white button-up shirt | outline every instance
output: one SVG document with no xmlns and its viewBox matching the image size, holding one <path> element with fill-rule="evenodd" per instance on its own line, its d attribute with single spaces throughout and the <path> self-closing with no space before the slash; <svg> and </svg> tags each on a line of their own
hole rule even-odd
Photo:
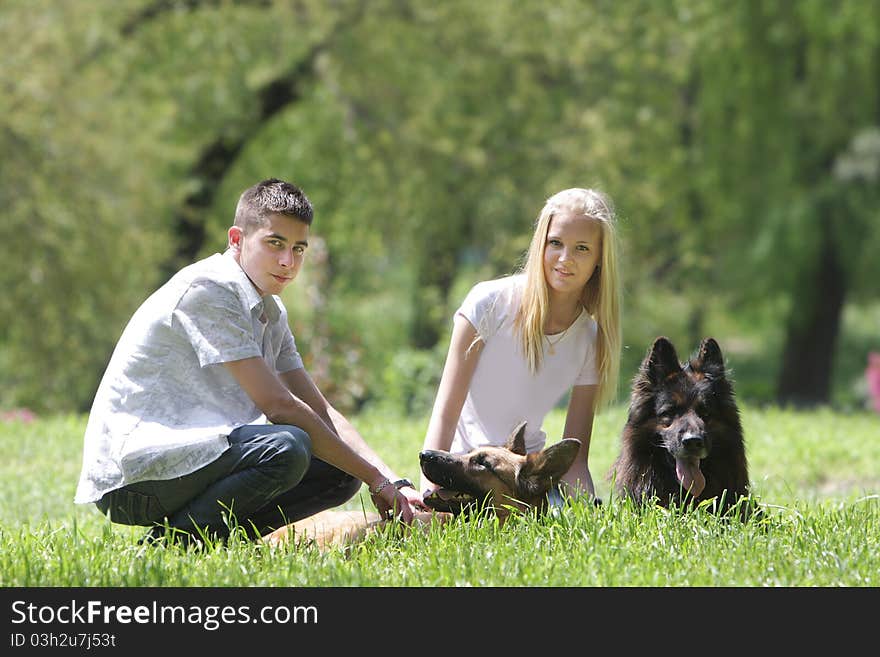
<svg viewBox="0 0 880 657">
<path fill-rule="evenodd" d="M 188 474 L 213 461 L 228 448 L 227 435 L 238 426 L 267 422 L 266 418 L 222 363 L 253 357 L 263 357 L 271 369 L 280 373 L 304 366 L 288 324 L 286 309 L 278 296 L 261 297 L 232 255 L 218 253 L 182 269 L 147 299 L 133 315 L 116 346 L 95 397 L 85 432 L 82 470 L 74 502 L 93 503 L 110 491 L 137 481 L 170 479 Z"/>
</svg>

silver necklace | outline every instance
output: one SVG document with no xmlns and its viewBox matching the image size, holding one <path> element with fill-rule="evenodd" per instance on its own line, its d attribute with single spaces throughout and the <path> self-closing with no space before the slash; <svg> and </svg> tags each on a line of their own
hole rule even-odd
<svg viewBox="0 0 880 657">
<path fill-rule="evenodd" d="M 549 355 L 555 355 L 555 346 L 564 339 L 567 332 L 571 325 L 570 325 L 560 334 L 559 334 L 555 341 L 550 339 L 550 336 L 545 334 L 544 336 L 547 341 L 549 347 L 548 351 Z"/>
<path fill-rule="evenodd" d="M 544 337 L 547 341 L 549 347 L 548 350 L 549 355 L 555 355 L 555 346 L 563 340 L 568 331 L 575 322 L 580 315 L 580 311 L 575 318 L 558 336 L 555 340 L 551 340 L 547 334 L 544 334 Z"/>
</svg>

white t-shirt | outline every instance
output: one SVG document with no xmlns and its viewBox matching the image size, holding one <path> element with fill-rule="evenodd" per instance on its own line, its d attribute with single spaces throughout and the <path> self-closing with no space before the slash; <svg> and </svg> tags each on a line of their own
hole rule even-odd
<svg viewBox="0 0 880 657">
<path fill-rule="evenodd" d="M 74 501 L 81 504 L 99 500 L 106 492 L 143 480 L 165 480 L 186 475 L 213 461 L 228 448 L 227 434 L 241 425 L 266 423 L 267 419 L 222 363 L 261 356 L 272 370 L 280 373 L 304 366 L 287 322 L 287 312 L 278 296 L 261 297 L 232 255 L 218 253 L 182 269 L 147 299 L 133 315 L 116 346 L 96 394 L 86 428 L 82 469 Z"/>
<path fill-rule="evenodd" d="M 595 359 L 596 323 L 584 309 L 562 337 L 553 336 L 555 353 L 551 354 L 545 339 L 542 365 L 536 374 L 532 373 L 522 352 L 514 326 L 515 311 L 518 307 L 524 276 L 520 274 L 476 284 L 468 294 L 457 312 L 468 320 L 477 331 L 484 344 L 456 429 L 451 449 L 452 453 L 464 453 L 483 445 L 502 445 L 520 422 L 526 421 L 525 443 L 528 453 L 544 448 L 547 434 L 541 429 L 545 416 L 574 385 L 598 384 Z"/>
</svg>

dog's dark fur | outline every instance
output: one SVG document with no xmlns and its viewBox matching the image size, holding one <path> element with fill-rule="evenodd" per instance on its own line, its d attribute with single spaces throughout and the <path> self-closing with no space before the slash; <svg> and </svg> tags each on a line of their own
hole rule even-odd
<svg viewBox="0 0 880 657">
<path fill-rule="evenodd" d="M 507 518 L 511 510 L 531 510 L 541 514 L 548 505 L 548 493 L 570 467 L 576 457 L 581 445 L 578 439 L 564 439 L 545 448 L 539 452 L 526 454 L 524 440 L 525 422 L 510 434 L 505 446 L 486 446 L 461 455 L 435 450 L 425 450 L 420 453 L 420 467 L 427 478 L 442 487 L 441 491 L 425 498 L 425 504 L 436 510 L 457 513 L 483 508 L 493 511 L 502 521 Z"/>
<path fill-rule="evenodd" d="M 694 356 L 682 365 L 671 342 L 666 337 L 658 337 L 648 351 L 633 382 L 628 418 L 623 429 L 621 451 L 609 473 L 617 493 L 628 496 L 641 503 L 652 500 L 665 507 L 716 498 L 716 510 L 724 512 L 741 498 L 749 495 L 749 479 L 743 434 L 732 384 L 727 375 L 720 347 L 713 338 L 705 338 Z"/>
</svg>

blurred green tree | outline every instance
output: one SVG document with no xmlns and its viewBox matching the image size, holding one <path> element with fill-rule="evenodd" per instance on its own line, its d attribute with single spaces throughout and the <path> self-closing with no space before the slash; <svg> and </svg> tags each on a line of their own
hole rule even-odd
<svg viewBox="0 0 880 657">
<path fill-rule="evenodd" d="M 802 406 L 829 402 L 833 367 L 845 302 L 876 297 L 880 265 L 880 234 L 877 230 L 880 204 L 878 131 L 880 121 L 880 3 L 765 0 L 748 0 L 727 4 L 707 22 L 698 62 L 699 109 L 696 153 L 704 170 L 701 203 L 719 229 L 714 234 L 719 267 L 728 277 L 727 291 L 741 304 L 758 298 L 785 298 L 787 309 L 782 353 L 776 395 L 778 401 Z"/>
<path fill-rule="evenodd" d="M 0 272 L 0 405 L 27 405 L 39 410 L 83 410 L 88 405 L 117 336 L 136 306 L 182 264 L 225 248 L 225 234 L 240 190 L 272 175 L 299 183 L 315 204 L 314 248 L 302 279 L 284 294 L 297 340 L 318 383 L 343 407 L 357 407 L 406 382 L 388 375 L 395 352 L 416 369 L 422 385 L 449 329 L 451 313 L 473 281 L 510 272 L 518 265 L 544 198 L 566 186 L 599 186 L 616 199 L 625 237 L 626 343 L 643 346 L 661 332 L 696 342 L 713 320 L 713 308 L 744 316 L 765 305 L 787 311 L 778 397 L 809 403 L 825 400 L 842 304 L 876 297 L 877 209 L 878 3 L 676 0 L 657 2 L 498 0 L 489 3 L 376 0 L 95 0 L 89 3 L 7 0 L 0 9 L 0 150 L 0 240 L 17 246 Z M 641 360 L 638 347 L 625 355 L 625 372 Z"/>
</svg>

